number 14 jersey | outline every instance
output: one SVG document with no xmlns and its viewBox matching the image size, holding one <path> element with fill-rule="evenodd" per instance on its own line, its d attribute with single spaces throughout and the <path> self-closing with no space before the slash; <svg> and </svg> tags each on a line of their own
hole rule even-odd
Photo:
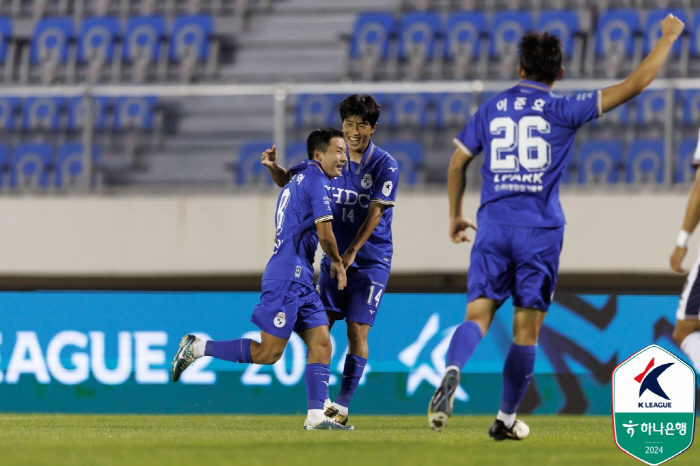
<svg viewBox="0 0 700 466">
<path fill-rule="evenodd" d="M 553 94 L 547 86 L 539 82 L 521 81 L 518 85 L 503 92 L 481 105 L 464 129 L 452 142 L 472 157 L 483 151 L 485 159 L 482 168 L 483 180 L 480 205 L 477 215 L 477 225 L 492 223 L 531 227 L 560 227 L 566 223 L 559 199 L 559 184 L 571 154 L 573 142 L 578 128 L 601 114 L 600 91 L 585 92 L 570 96 L 560 96 Z"/>
</svg>

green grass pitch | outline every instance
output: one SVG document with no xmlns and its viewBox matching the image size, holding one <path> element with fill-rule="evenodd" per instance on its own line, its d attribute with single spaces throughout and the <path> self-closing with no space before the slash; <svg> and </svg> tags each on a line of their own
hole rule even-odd
<svg viewBox="0 0 700 466">
<path fill-rule="evenodd" d="M 291 416 L 193 416 L 0 415 L 0 466 L 23 465 L 102 465 L 157 466 L 273 465 L 280 466 L 323 464 L 355 466 L 366 465 L 522 465 L 532 466 L 561 465 L 571 466 L 588 465 L 602 466 L 643 464 L 621 452 L 614 443 L 610 417 L 523 416 L 531 428 L 530 437 L 523 441 L 494 442 L 486 434 L 493 417 L 479 416 L 454 416 L 443 433 L 433 432 L 427 425 L 427 416 L 350 416 L 357 430 L 350 432 L 302 431 L 303 415 Z M 700 448 L 697 442 L 688 450 L 666 464 L 700 466 Z"/>
</svg>

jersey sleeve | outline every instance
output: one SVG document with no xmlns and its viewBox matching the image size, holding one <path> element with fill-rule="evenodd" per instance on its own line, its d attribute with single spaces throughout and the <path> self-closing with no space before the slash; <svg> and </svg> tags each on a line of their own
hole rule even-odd
<svg viewBox="0 0 700 466">
<path fill-rule="evenodd" d="M 568 127 L 576 129 L 588 122 L 602 115 L 601 90 L 584 92 L 573 95 L 563 96 L 556 98 L 553 102 L 553 115 L 562 124 Z"/>
<path fill-rule="evenodd" d="M 700 131 L 699 129 L 698 138 L 698 143 L 697 143 L 695 151 L 693 155 L 692 162 L 693 167 L 697 168 L 700 164 Z"/>
<path fill-rule="evenodd" d="M 309 160 L 305 159 L 296 165 L 288 169 L 288 170 L 290 177 L 294 176 L 298 173 L 308 168 L 308 164 Z"/>
<path fill-rule="evenodd" d="M 307 191 L 312 212 L 312 216 L 315 223 L 319 223 L 332 220 L 333 217 L 330 205 L 331 200 L 329 196 L 330 190 L 330 186 L 327 179 L 319 177 L 314 177 L 310 180 L 309 187 Z"/>
<path fill-rule="evenodd" d="M 473 157 L 479 154 L 483 150 L 482 124 L 481 122 L 483 113 L 480 108 L 472 117 L 463 130 L 453 140 L 453 144 L 468 155 Z"/>
<path fill-rule="evenodd" d="M 397 162 L 393 159 L 387 159 L 387 163 L 383 163 L 376 177 L 376 182 L 373 184 L 372 188 L 370 201 L 377 202 L 390 207 L 395 204 L 396 197 L 399 180 L 399 170 Z"/>
</svg>

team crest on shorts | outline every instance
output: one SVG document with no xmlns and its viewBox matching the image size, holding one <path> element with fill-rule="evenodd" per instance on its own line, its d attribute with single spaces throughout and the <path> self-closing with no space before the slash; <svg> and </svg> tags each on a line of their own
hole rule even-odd
<svg viewBox="0 0 700 466">
<path fill-rule="evenodd" d="M 273 321 L 274 325 L 278 328 L 281 328 L 285 326 L 286 322 L 286 317 L 284 312 L 279 312 Z"/>
<path fill-rule="evenodd" d="M 371 174 L 365 174 L 361 182 L 361 184 L 362 188 L 367 189 L 371 188 L 373 184 L 373 182 Z"/>
<path fill-rule="evenodd" d="M 302 269 L 301 270 L 301 266 L 297 266 L 295 270 L 295 277 L 298 278 L 300 277 Z"/>
</svg>

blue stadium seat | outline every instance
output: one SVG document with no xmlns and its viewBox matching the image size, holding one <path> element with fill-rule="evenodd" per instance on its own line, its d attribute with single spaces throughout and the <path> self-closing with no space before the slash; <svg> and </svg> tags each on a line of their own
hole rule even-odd
<svg viewBox="0 0 700 466">
<path fill-rule="evenodd" d="M 631 112 L 631 103 L 627 102 L 603 114 L 602 117 L 592 120 L 590 124 L 595 127 L 606 126 L 611 124 L 620 125 L 628 125 L 631 120 L 630 116 Z"/>
<path fill-rule="evenodd" d="M 9 166 L 9 157 L 10 151 L 7 145 L 0 143 L 0 186 L 4 186 L 6 182 L 4 174 L 5 169 Z"/>
<path fill-rule="evenodd" d="M 0 17 L 0 63 L 4 63 L 6 59 L 7 54 L 7 50 L 9 41 L 13 38 L 13 31 L 12 22 L 10 18 Z"/>
<path fill-rule="evenodd" d="M 163 17 L 157 16 L 148 16 L 144 17 L 133 17 L 128 20 L 126 29 L 124 53 L 124 60 L 131 62 L 151 62 L 155 61 L 159 58 L 160 50 L 160 39 L 165 36 L 165 21 Z"/>
<path fill-rule="evenodd" d="M 431 94 L 400 94 L 398 93 L 393 95 L 391 105 L 391 112 L 389 120 L 391 128 L 396 128 L 402 126 L 422 126 L 427 124 L 428 120 L 428 106 L 431 98 Z"/>
<path fill-rule="evenodd" d="M 84 144 L 77 142 L 64 144 L 60 147 L 56 163 L 55 178 L 55 187 L 60 188 L 76 185 L 83 173 L 83 168 Z M 100 157 L 100 150 L 99 145 L 95 144 L 92 151 L 92 156 L 93 162 L 97 162 Z"/>
<path fill-rule="evenodd" d="M 436 95 L 437 99 L 436 125 L 439 127 L 454 126 L 464 126 L 470 119 L 473 111 L 476 107 L 476 100 L 474 94 L 466 93 L 445 93 Z"/>
<path fill-rule="evenodd" d="M 639 31 L 639 16 L 636 10 L 610 10 L 600 15 L 598 21 L 596 31 L 596 56 L 601 57 L 632 56 L 634 51 L 634 34 Z"/>
<path fill-rule="evenodd" d="M 397 162 L 399 168 L 400 182 L 405 185 L 415 185 L 418 180 L 419 169 L 421 167 L 423 156 L 421 143 L 414 141 L 391 141 L 382 145 L 382 148 L 390 154 Z"/>
<path fill-rule="evenodd" d="M 686 23 L 686 30 L 689 31 L 690 37 L 690 45 L 689 49 L 690 53 L 693 57 L 700 57 L 700 43 L 698 42 L 700 38 L 700 10 L 696 10 L 689 19 L 689 23 Z"/>
<path fill-rule="evenodd" d="M 116 98 L 115 103 L 115 128 L 122 130 L 131 128 L 149 130 L 153 128 L 154 122 L 154 109 L 158 101 L 158 97 L 152 96 L 125 96 Z"/>
<path fill-rule="evenodd" d="M 184 60 L 196 60 L 203 61 L 207 59 L 209 39 L 214 30 L 214 25 L 213 18 L 208 15 L 194 15 L 192 16 L 181 16 L 175 19 L 173 24 L 169 54 L 170 60 L 174 62 L 180 62 Z"/>
<path fill-rule="evenodd" d="M 525 11 L 520 11 L 516 12 L 499 12 L 494 14 L 490 47 L 490 56 L 494 59 L 505 57 L 511 57 L 517 55 L 517 46 L 519 41 L 524 34 L 532 29 L 533 22 L 531 14 Z"/>
<path fill-rule="evenodd" d="M 291 143 L 287 145 L 287 149 L 285 155 L 284 166 L 288 168 L 296 165 L 304 160 L 308 159 L 308 157 L 306 145 L 306 141 L 297 141 Z"/>
<path fill-rule="evenodd" d="M 10 187 L 14 188 L 25 187 L 37 187 L 46 188 L 48 185 L 48 169 L 51 163 L 53 149 L 51 144 L 41 143 L 37 144 L 33 143 L 24 143 L 15 146 L 10 163 Z"/>
<path fill-rule="evenodd" d="M 666 91 L 662 90 L 654 90 L 650 91 L 645 91 L 635 99 L 637 107 L 637 123 L 647 124 L 658 122 L 664 123 L 667 111 L 669 111 L 668 104 L 666 97 Z"/>
<path fill-rule="evenodd" d="M 404 14 L 400 29 L 400 33 L 399 56 L 403 59 L 419 58 L 424 59 L 430 59 L 434 56 L 435 50 L 435 39 L 440 27 L 441 19 L 437 13 L 425 12 L 415 12 Z"/>
<path fill-rule="evenodd" d="M 85 63 L 97 61 L 108 63 L 113 60 L 115 42 L 119 36 L 120 30 L 119 20 L 116 18 L 105 17 L 103 18 L 85 18 L 82 23 L 78 46 L 78 58 L 80 62 Z"/>
<path fill-rule="evenodd" d="M 445 54 L 446 58 L 453 60 L 459 59 L 460 57 L 466 61 L 480 57 L 481 43 L 481 35 L 485 32 L 487 27 L 486 16 L 480 12 L 457 12 L 449 15 L 447 21 L 445 32 Z"/>
<path fill-rule="evenodd" d="M 352 36 L 351 51 L 352 58 L 361 58 L 367 56 L 375 56 L 385 59 L 389 51 L 390 36 L 395 32 L 395 19 L 393 13 L 385 12 L 372 12 L 368 13 L 361 13 L 358 17 L 355 23 Z"/>
<path fill-rule="evenodd" d="M 81 97 L 74 97 L 70 99 L 69 106 L 67 128 L 73 130 L 82 129 L 84 124 L 85 116 L 85 96 Z M 110 97 L 100 96 L 92 97 L 92 105 L 93 119 L 94 123 L 93 127 L 100 130 L 105 128 L 107 116 L 106 112 L 111 102 Z"/>
<path fill-rule="evenodd" d="M 73 36 L 73 21 L 69 18 L 52 18 L 50 19 L 41 19 L 36 22 L 32 36 L 31 51 L 30 56 L 32 63 L 65 63 L 68 57 L 69 41 Z"/>
<path fill-rule="evenodd" d="M 303 94 L 299 96 L 296 108 L 295 117 L 295 123 L 297 127 L 306 128 L 337 127 L 339 121 L 338 104 L 339 96 L 335 94 Z"/>
<path fill-rule="evenodd" d="M 683 110 L 682 115 L 682 122 L 689 125 L 696 126 L 700 118 L 700 89 L 689 89 L 687 90 L 681 90 L 677 91 L 676 98 L 681 101 Z"/>
<path fill-rule="evenodd" d="M 61 115 L 65 105 L 65 98 L 61 97 L 29 97 L 24 100 L 22 126 L 24 130 L 58 130 L 61 126 Z"/>
<path fill-rule="evenodd" d="M 562 41 L 563 49 L 565 57 L 571 57 L 574 50 L 574 34 L 580 31 L 580 20 L 578 12 L 565 10 L 561 11 L 552 10 L 554 11 L 544 11 L 540 13 L 537 30 L 541 32 L 548 32 L 559 37 Z"/>
<path fill-rule="evenodd" d="M 274 183 L 268 172 L 267 168 L 261 164 L 261 156 L 264 151 L 272 147 L 273 143 L 270 141 L 254 141 L 243 144 L 240 149 L 236 174 L 235 176 L 236 184 L 240 186 L 249 185 L 259 185 L 263 184 L 270 185 Z"/>
<path fill-rule="evenodd" d="M 11 131 L 15 129 L 16 117 L 20 107 L 20 99 L 15 97 L 0 97 L 0 131 Z"/>
<path fill-rule="evenodd" d="M 629 148 L 629 155 L 627 160 L 625 181 L 629 184 L 634 184 L 663 183 L 664 173 L 664 151 L 665 145 L 663 140 L 637 140 L 632 143 Z"/>
<path fill-rule="evenodd" d="M 686 24 L 688 24 L 686 12 L 684 10 L 674 9 L 670 10 L 662 9 L 657 10 L 652 10 L 647 12 L 646 19 L 642 30 L 644 31 L 644 39 L 643 50 L 645 55 L 649 53 L 661 36 L 661 21 L 670 13 L 674 14 L 674 15 Z M 673 45 L 671 50 L 671 54 L 677 56 L 681 53 L 681 41 L 677 40 Z"/>
<path fill-rule="evenodd" d="M 579 154 L 578 179 L 578 184 L 614 184 L 618 182 L 618 166 L 622 159 L 622 143 L 615 141 L 590 141 L 582 146 Z"/>
<path fill-rule="evenodd" d="M 677 184 L 691 183 L 694 181 L 696 174 L 696 169 L 692 163 L 696 148 L 698 144 L 698 140 L 694 139 L 685 139 L 681 141 L 678 150 L 678 157 L 674 172 L 674 183 Z"/>
</svg>

